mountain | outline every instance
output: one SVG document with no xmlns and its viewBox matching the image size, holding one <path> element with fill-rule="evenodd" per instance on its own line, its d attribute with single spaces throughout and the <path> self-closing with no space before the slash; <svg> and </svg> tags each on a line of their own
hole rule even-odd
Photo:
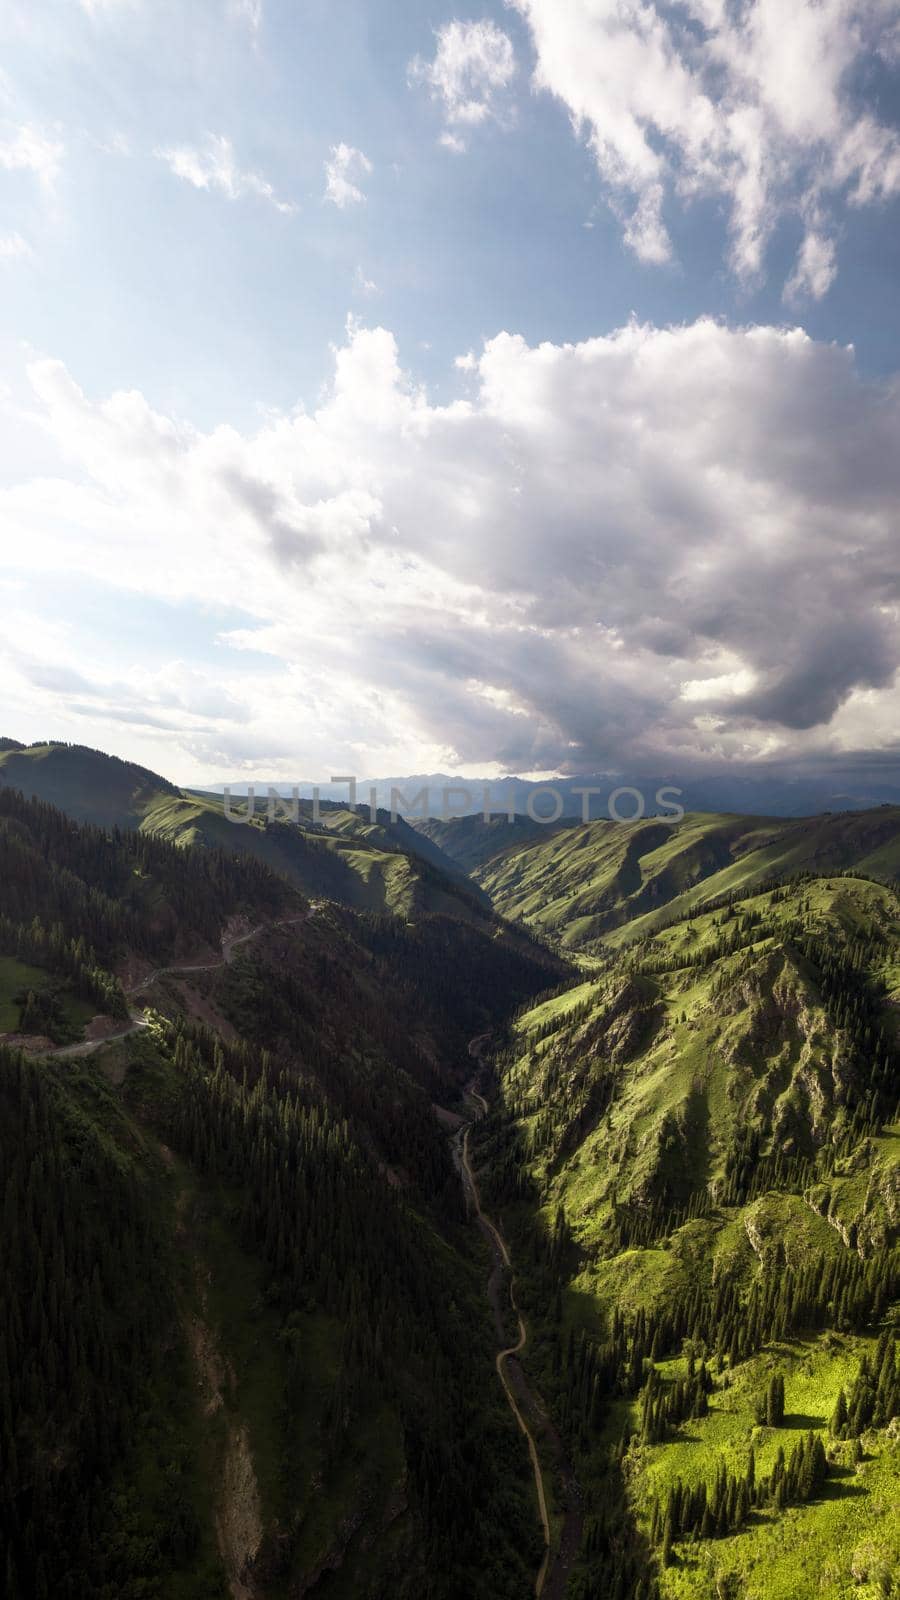
<svg viewBox="0 0 900 1600">
<path fill-rule="evenodd" d="M 446 819 L 431 818 L 414 823 L 415 832 L 438 846 L 443 854 L 472 876 L 488 862 L 527 843 L 546 840 L 561 828 L 577 826 L 574 819 L 554 824 L 543 824 L 525 815 L 517 814 L 510 819 L 504 814 L 486 821 L 481 813 Z"/>
<path fill-rule="evenodd" d="M 874 810 L 795 820 L 690 813 L 681 821 L 646 820 L 634 823 L 598 822 L 542 829 L 508 844 L 502 820 L 490 825 L 492 852 L 486 849 L 473 874 L 500 913 L 571 949 L 631 942 L 714 899 L 791 873 L 841 871 L 849 867 L 889 882 L 900 878 L 900 808 L 884 807 Z M 446 825 L 439 836 L 447 853 L 459 848 L 449 834 L 455 829 L 465 839 L 473 827 L 469 818 Z"/>
<path fill-rule="evenodd" d="M 255 857 L 308 894 L 323 895 L 362 910 L 394 910 L 412 918 L 424 911 L 441 910 L 468 919 L 482 917 L 491 910 L 485 894 L 429 839 L 419 836 L 404 820 L 380 811 L 373 823 L 368 808 L 324 802 L 318 823 L 309 804 L 300 807 L 295 825 L 284 810 L 271 824 L 262 800 L 252 820 L 240 821 L 247 807 L 236 804 L 229 819 L 223 797 L 185 791 L 156 774 L 87 747 L 51 744 L 23 747 L 8 739 L 0 742 L 0 790 L 6 785 L 52 804 L 80 822 L 133 829 L 174 843 L 243 853 Z"/>
<path fill-rule="evenodd" d="M 703 773 L 671 771 L 663 774 L 608 772 L 534 780 L 511 773 L 494 779 L 436 773 L 358 780 L 358 791 L 367 797 L 374 790 L 378 807 L 397 810 L 412 821 L 428 817 L 445 821 L 454 816 L 483 814 L 486 793 L 495 809 L 526 815 L 529 804 L 538 812 L 548 813 L 554 805 L 548 787 L 559 797 L 562 817 L 583 820 L 586 803 L 588 820 L 633 815 L 637 803 L 633 791 L 642 797 L 643 815 L 666 814 L 675 799 L 688 811 L 727 812 L 800 818 L 829 811 L 863 810 L 886 804 L 900 805 L 900 765 L 892 752 L 883 756 L 849 756 L 825 760 L 806 771 L 774 762 L 749 766 L 731 764 L 726 770 Z M 322 799 L 344 801 L 347 793 L 347 783 L 318 785 Z M 276 784 L 271 787 L 288 796 L 295 786 L 302 797 L 311 798 L 314 786 L 308 781 L 295 785 Z M 234 795 L 246 794 L 247 784 L 232 785 Z M 267 793 L 267 785 L 257 785 L 257 794 Z M 587 801 L 582 791 L 592 790 Z"/>
<path fill-rule="evenodd" d="M 36 756 L 7 744 L 1 753 L 98 815 L 105 772 L 116 821 L 82 822 L 5 780 L 0 788 L 0 1164 L 5 1210 L 0 1246 L 0 1573 L 9 1599 L 240 1600 L 525 1600 L 840 1600 L 888 1595 L 899 1567 L 900 1421 L 900 917 L 897 808 L 795 819 L 702 814 L 624 824 L 461 818 L 415 830 L 346 803 L 234 825 L 219 802 L 79 750 Z"/>
<path fill-rule="evenodd" d="M 31 1595 L 201 1596 L 305 1593 L 327 1579 L 329 1594 L 517 1596 L 538 1553 L 527 1500 L 529 1473 L 495 1378 L 487 1308 L 445 1127 L 469 1069 L 466 1040 L 493 1027 L 565 972 L 553 957 L 489 921 L 429 913 L 416 922 L 309 901 L 259 860 L 135 833 L 80 826 L 46 804 L 0 789 L 0 1018 L 9 1024 L 0 1045 L 0 1149 L 8 1215 L 0 1246 L 5 1294 L 0 1319 L 0 1564 L 9 1600 Z"/>
<path fill-rule="evenodd" d="M 499 1098 L 478 1142 L 484 1186 L 518 1264 L 517 1296 L 534 1331 L 530 1370 L 561 1427 L 577 1473 L 586 1528 L 574 1594 L 637 1593 L 655 1582 L 665 1600 L 702 1600 L 724 1594 L 762 1600 L 841 1594 L 866 1571 L 876 1586 L 899 1570 L 896 1437 L 900 1384 L 895 1338 L 900 1282 L 900 1051 L 900 904 L 896 890 L 846 870 L 839 876 L 804 876 L 761 891 L 748 883 L 711 911 L 699 909 L 612 958 L 603 972 L 521 1014 L 494 1059 Z M 810 827 L 807 854 L 837 845 L 829 820 Z M 857 847 L 868 861 L 880 838 L 844 832 L 841 849 Z"/>
<path fill-rule="evenodd" d="M 77 820 L 104 826 L 137 827 L 158 802 L 181 794 L 176 786 L 158 775 L 132 763 L 81 746 L 53 743 L 24 746 L 4 737 L 0 742 L 0 786 L 7 785 L 58 807 Z"/>
</svg>

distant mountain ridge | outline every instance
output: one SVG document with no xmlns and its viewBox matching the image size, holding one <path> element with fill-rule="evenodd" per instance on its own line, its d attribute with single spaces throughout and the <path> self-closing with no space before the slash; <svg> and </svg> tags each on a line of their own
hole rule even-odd
<svg viewBox="0 0 900 1600">
<path fill-rule="evenodd" d="M 510 774 L 496 778 L 463 778 L 445 773 L 357 779 L 358 798 L 367 802 L 374 788 L 377 807 L 397 810 L 411 821 L 424 818 L 421 802 L 413 808 L 416 797 L 426 790 L 427 815 L 435 819 L 483 813 L 487 794 L 495 814 L 503 814 L 509 797 L 517 814 L 526 815 L 530 799 L 537 815 L 553 811 L 552 796 L 538 791 L 554 790 L 562 802 L 561 817 L 582 819 L 584 803 L 589 804 L 588 819 L 601 819 L 617 812 L 623 819 L 634 815 L 638 802 L 627 791 L 619 796 L 610 812 L 610 798 L 618 790 L 636 790 L 643 800 L 643 816 L 669 813 L 675 800 L 689 811 L 801 817 L 831 811 L 864 810 L 886 804 L 900 805 L 900 763 L 849 762 L 819 774 L 775 768 L 742 768 L 699 775 L 606 773 L 556 777 L 536 780 Z M 311 799 L 314 785 L 307 779 L 293 785 L 282 782 L 254 784 L 259 805 L 270 788 L 287 797 L 295 787 L 301 798 Z M 323 800 L 347 801 L 348 785 L 323 782 L 317 786 Z M 246 781 L 229 786 L 235 796 L 245 795 L 249 786 Z M 595 791 L 587 802 L 579 790 Z M 656 798 L 662 790 L 668 791 L 659 803 Z M 222 793 L 220 786 L 207 792 Z"/>
<path fill-rule="evenodd" d="M 718 894 L 785 872 L 838 870 L 850 865 L 889 881 L 900 875 L 900 807 L 880 806 L 797 819 L 775 815 L 689 811 L 683 820 L 648 815 L 633 822 L 580 821 L 581 799 L 573 793 L 593 780 L 557 780 L 556 789 L 579 807 L 579 817 L 563 815 L 553 823 L 518 813 L 511 819 L 502 811 L 487 824 L 479 812 L 443 820 L 406 819 L 380 807 L 372 814 L 365 784 L 357 789 L 365 804 L 321 797 L 317 813 L 310 800 L 286 798 L 280 809 L 259 785 L 252 820 L 235 821 L 246 809 L 235 793 L 230 803 L 213 791 L 186 791 L 150 770 L 83 746 L 48 743 L 27 746 L 6 738 L 0 742 L 0 781 L 54 805 L 77 821 L 131 829 L 184 846 L 191 844 L 251 855 L 310 896 L 327 897 L 358 911 L 394 911 L 409 920 L 434 911 L 480 922 L 495 912 L 568 949 L 640 936 Z M 446 788 L 464 800 L 461 786 L 446 774 L 387 780 L 380 787 L 390 801 L 401 784 L 408 800 L 424 787 L 440 805 Z M 496 782 L 490 790 L 499 806 L 504 784 Z M 482 804 L 478 783 L 466 785 Z M 522 784 L 522 796 L 543 786 Z M 622 812 L 628 811 L 632 797 L 622 796 Z M 592 803 L 603 811 L 603 793 Z"/>
</svg>

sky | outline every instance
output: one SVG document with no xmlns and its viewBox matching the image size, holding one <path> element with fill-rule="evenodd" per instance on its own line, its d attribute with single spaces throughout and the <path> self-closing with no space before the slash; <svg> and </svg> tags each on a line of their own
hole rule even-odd
<svg viewBox="0 0 900 1600">
<path fill-rule="evenodd" d="M 190 784 L 440 771 L 468 773 L 704 772 L 869 758 L 899 771 L 900 568 L 900 0 L 388 0 L 7 0 L 0 14 L 0 572 L 3 735 L 93 744 Z"/>
</svg>

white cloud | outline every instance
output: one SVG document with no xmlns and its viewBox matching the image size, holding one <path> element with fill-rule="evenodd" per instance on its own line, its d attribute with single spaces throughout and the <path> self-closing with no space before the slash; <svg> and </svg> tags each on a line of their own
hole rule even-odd
<svg viewBox="0 0 900 1600">
<path fill-rule="evenodd" d="M 808 296 L 817 300 L 824 297 L 837 275 L 836 253 L 834 241 L 812 228 L 806 234 L 798 254 L 794 270 L 785 287 L 784 297 L 790 303 Z"/>
<path fill-rule="evenodd" d="M 516 72 L 515 52 L 510 37 L 489 20 L 462 22 L 455 19 L 438 29 L 435 55 L 430 62 L 418 57 L 410 64 L 410 80 L 427 84 L 434 99 L 440 103 L 448 126 L 439 141 L 446 147 L 458 153 L 466 149 L 463 131 L 492 119 L 503 120 L 505 108 L 505 97 Z"/>
<path fill-rule="evenodd" d="M 58 175 L 65 149 L 60 141 L 49 137 L 33 125 L 27 123 L 16 127 L 0 138 L 0 167 L 13 171 L 31 171 L 45 187 L 50 187 Z"/>
<path fill-rule="evenodd" d="M 879 52 L 887 64 L 896 64 L 896 0 L 799 0 L 791 5 L 782 0 L 684 0 L 680 6 L 648 0 L 508 0 L 529 23 L 537 55 L 535 83 L 565 103 L 577 133 L 587 141 L 630 246 L 644 261 L 663 262 L 673 253 L 664 217 L 666 206 L 704 196 L 722 196 L 729 210 L 731 267 L 743 281 L 752 282 L 763 272 L 767 246 L 778 219 L 789 212 L 818 213 L 830 197 L 858 206 L 900 194 L 900 135 L 859 106 L 850 81 Z M 789 288 L 790 295 L 823 296 L 834 277 L 834 247 L 822 226 L 806 233 Z"/>
<path fill-rule="evenodd" d="M 719 673 L 704 678 L 687 680 L 681 685 L 681 698 L 688 701 L 709 701 L 745 696 L 756 688 L 758 682 L 757 675 L 748 669 L 740 667 L 732 671 Z"/>
<path fill-rule="evenodd" d="M 17 231 L 7 235 L 0 235 L 0 261 L 7 262 L 18 259 L 25 259 L 31 257 L 33 253 L 29 244 Z"/>
<path fill-rule="evenodd" d="M 230 733 L 141 688 L 109 696 L 118 716 L 146 714 L 179 728 L 197 759 L 271 757 L 274 771 L 322 770 L 340 756 L 353 771 L 424 769 L 496 760 L 513 770 L 709 762 L 853 747 L 862 725 L 869 745 L 896 741 L 900 590 L 895 557 L 900 393 L 861 379 L 851 350 L 814 342 L 798 330 L 735 329 L 707 321 L 663 330 L 632 324 L 607 337 L 559 346 L 501 333 L 462 365 L 470 398 L 436 406 L 402 369 L 392 334 L 351 323 L 328 392 L 316 412 L 270 416 L 253 435 L 222 427 L 206 433 L 153 410 L 138 392 L 90 401 L 58 362 L 37 362 L 30 371 L 43 428 L 59 459 L 53 473 L 17 480 L 13 454 L 5 464 L 0 517 L 24 574 L 72 574 L 142 595 L 237 609 L 251 620 L 224 637 L 220 689 L 241 710 Z M 57 650 L 50 660 L 102 685 L 102 674 Z M 97 704 L 84 685 L 72 687 L 71 704 Z"/>
<path fill-rule="evenodd" d="M 380 293 L 378 284 L 373 280 L 367 277 L 361 265 L 358 265 L 355 273 L 354 284 L 357 293 L 369 298 Z"/>
<path fill-rule="evenodd" d="M 326 182 L 325 197 L 342 210 L 352 204 L 362 203 L 366 197 L 360 185 L 363 179 L 373 171 L 372 162 L 361 150 L 342 142 L 331 148 L 330 155 L 324 165 Z"/>
<path fill-rule="evenodd" d="M 265 200 L 281 213 L 290 214 L 296 210 L 296 205 L 278 198 L 270 182 L 255 172 L 241 169 L 236 164 L 232 142 L 225 136 L 208 133 L 202 147 L 185 146 L 155 149 L 155 155 L 169 166 L 173 173 L 199 189 L 218 192 L 232 201 L 252 194 Z"/>
</svg>

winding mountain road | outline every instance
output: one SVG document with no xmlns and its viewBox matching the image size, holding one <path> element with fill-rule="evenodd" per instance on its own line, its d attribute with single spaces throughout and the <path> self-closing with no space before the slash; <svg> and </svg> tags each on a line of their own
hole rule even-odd
<svg viewBox="0 0 900 1600">
<path fill-rule="evenodd" d="M 156 969 L 124 991 L 127 998 L 140 993 L 165 976 L 182 976 L 217 971 L 231 964 L 235 950 L 266 932 L 289 927 L 310 920 L 319 908 L 320 902 L 312 902 L 307 910 L 295 917 L 261 924 L 245 933 L 222 939 L 222 957 L 212 962 L 169 966 Z M 79 1059 L 90 1055 L 110 1044 L 134 1035 L 149 1026 L 142 1012 L 132 1011 L 130 1027 L 100 1039 L 84 1041 L 45 1052 L 49 1056 L 60 1059 Z"/>
<path fill-rule="evenodd" d="M 497 1351 L 495 1366 L 511 1410 L 528 1445 L 544 1541 L 544 1555 L 535 1580 L 534 1593 L 537 1600 L 543 1597 L 551 1559 L 551 1529 L 537 1440 L 522 1407 L 508 1369 L 509 1362 L 521 1355 L 528 1343 L 528 1330 L 516 1300 L 514 1269 L 508 1246 L 498 1227 L 482 1208 L 479 1187 L 470 1155 L 469 1138 L 474 1119 L 460 1128 L 454 1138 L 463 1184 L 495 1262 L 494 1274 L 509 1273 L 509 1300 L 517 1322 L 518 1336 L 515 1343 Z M 232 963 L 235 950 L 265 933 L 307 921 L 318 911 L 320 902 L 313 902 L 306 911 L 293 918 L 261 924 L 245 933 L 222 940 L 222 958 L 211 962 L 158 967 L 125 991 L 127 998 L 142 992 L 166 976 L 180 977 L 220 970 Z M 571 1556 L 580 1541 L 580 1513 L 567 1511 L 564 1523 L 562 1543 L 553 1571 L 550 1600 L 561 1594 Z M 141 1012 L 133 1011 L 130 1027 L 100 1039 L 86 1041 L 45 1052 L 55 1058 L 72 1059 L 88 1056 L 110 1044 L 136 1034 L 149 1025 Z M 567 1487 L 578 1493 L 573 1473 L 561 1456 L 561 1442 L 548 1423 L 549 1434 L 560 1460 Z M 520 1369 L 520 1386 L 534 1408 L 546 1418 L 546 1409 L 527 1384 Z M 482 1067 L 482 1049 L 489 1035 L 474 1038 L 468 1046 L 470 1057 Z M 488 1115 L 488 1103 L 475 1087 L 476 1077 L 467 1091 L 480 1108 L 479 1117 Z M 498 1329 L 502 1338 L 502 1320 L 498 1300 L 493 1303 Z"/>
</svg>

